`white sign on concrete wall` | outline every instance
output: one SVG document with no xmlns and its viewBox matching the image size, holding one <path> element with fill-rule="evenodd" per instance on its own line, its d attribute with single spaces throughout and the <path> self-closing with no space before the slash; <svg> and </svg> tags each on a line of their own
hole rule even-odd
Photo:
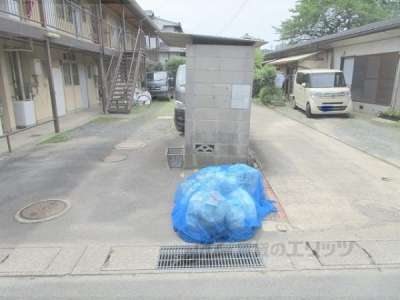
<svg viewBox="0 0 400 300">
<path fill-rule="evenodd" d="M 232 87 L 231 108 L 236 109 L 248 109 L 249 107 L 251 95 L 251 86 L 249 85 L 242 85 L 236 84 L 238 85 L 232 85 Z"/>
</svg>

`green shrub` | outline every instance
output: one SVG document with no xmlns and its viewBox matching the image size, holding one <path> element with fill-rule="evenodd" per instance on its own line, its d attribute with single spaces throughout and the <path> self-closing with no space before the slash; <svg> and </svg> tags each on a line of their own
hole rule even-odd
<svg viewBox="0 0 400 300">
<path fill-rule="evenodd" d="M 269 65 L 265 65 L 263 66 L 258 63 L 255 64 L 254 74 L 253 91 L 253 95 L 259 95 L 260 92 L 263 87 L 267 87 L 273 90 L 275 86 L 276 72 L 276 70 L 274 66 Z"/>
<path fill-rule="evenodd" d="M 382 113 L 382 115 L 392 117 L 400 118 L 400 110 L 388 109 L 390 110 L 386 110 L 388 111 Z"/>
<path fill-rule="evenodd" d="M 266 86 L 262 87 L 258 95 L 261 103 L 265 105 L 270 104 L 273 102 L 277 102 L 281 101 L 282 97 L 282 91 L 274 86 Z"/>
<path fill-rule="evenodd" d="M 382 118 L 390 119 L 400 121 L 400 110 L 396 110 L 392 108 L 388 110 L 379 114 L 378 116 Z"/>
<path fill-rule="evenodd" d="M 150 72 L 163 71 L 164 69 L 162 64 L 161 63 L 157 63 L 155 64 L 150 64 L 146 65 L 146 72 Z"/>
<path fill-rule="evenodd" d="M 185 57 L 175 56 L 168 60 L 165 67 L 169 74 L 175 78 L 177 70 L 179 66 L 180 65 L 185 64 Z"/>
</svg>

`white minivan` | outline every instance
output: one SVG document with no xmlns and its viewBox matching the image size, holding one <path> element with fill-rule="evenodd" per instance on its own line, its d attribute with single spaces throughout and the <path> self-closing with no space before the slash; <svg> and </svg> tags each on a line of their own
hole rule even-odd
<svg viewBox="0 0 400 300">
<path fill-rule="evenodd" d="M 352 102 L 350 89 L 346 84 L 343 72 L 339 70 L 325 69 L 309 69 L 307 70 L 298 70 L 293 83 L 293 93 L 290 98 L 292 102 L 293 108 L 300 108 L 304 110 L 309 118 L 314 115 L 333 114 L 340 114 L 349 115 L 352 111 Z"/>
</svg>

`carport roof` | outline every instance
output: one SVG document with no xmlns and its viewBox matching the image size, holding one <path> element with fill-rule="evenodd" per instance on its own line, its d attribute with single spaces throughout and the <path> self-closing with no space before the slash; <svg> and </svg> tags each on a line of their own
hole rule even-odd
<svg viewBox="0 0 400 300">
<path fill-rule="evenodd" d="M 294 62 L 301 61 L 305 59 L 313 56 L 319 53 L 320 52 L 311 52 L 313 53 L 309 53 L 301 55 L 293 56 L 275 60 L 266 61 L 264 62 L 265 64 L 276 65 L 280 65 L 289 63 Z"/>
<path fill-rule="evenodd" d="M 184 48 L 188 44 L 197 44 L 220 45 L 227 45 L 248 46 L 252 46 L 259 47 L 267 43 L 262 40 L 235 38 L 216 36 L 202 35 L 182 33 L 166 32 L 158 32 L 161 38 L 168 46 L 173 47 L 179 47 Z"/>
</svg>

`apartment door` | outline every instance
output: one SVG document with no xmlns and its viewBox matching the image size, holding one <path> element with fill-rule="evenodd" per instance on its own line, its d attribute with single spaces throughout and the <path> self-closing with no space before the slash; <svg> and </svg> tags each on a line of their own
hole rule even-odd
<svg viewBox="0 0 400 300">
<path fill-rule="evenodd" d="M 66 113 L 66 109 L 64 93 L 64 83 L 62 73 L 60 68 L 52 68 L 54 83 L 56 98 L 57 113 L 59 117 L 65 115 Z"/>
<path fill-rule="evenodd" d="M 88 108 L 89 106 L 89 102 L 88 83 L 88 77 L 85 65 L 79 65 L 79 74 L 80 80 L 81 98 L 81 102 L 82 108 Z"/>
</svg>

